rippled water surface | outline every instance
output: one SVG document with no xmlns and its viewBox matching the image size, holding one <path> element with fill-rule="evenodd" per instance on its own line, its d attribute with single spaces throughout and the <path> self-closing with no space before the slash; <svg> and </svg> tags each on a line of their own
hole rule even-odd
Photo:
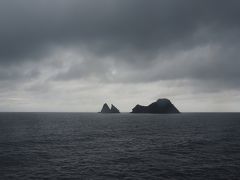
<svg viewBox="0 0 240 180">
<path fill-rule="evenodd" d="M 0 113 L 0 179 L 104 179 L 236 179 L 240 178 L 240 113 L 188 113 L 167 115 L 133 114 L 114 114 L 80 113 Z"/>
</svg>

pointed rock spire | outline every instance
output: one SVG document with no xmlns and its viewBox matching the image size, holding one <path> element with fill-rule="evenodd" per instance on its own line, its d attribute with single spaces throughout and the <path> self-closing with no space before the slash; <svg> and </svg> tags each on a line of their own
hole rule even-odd
<svg viewBox="0 0 240 180">
<path fill-rule="evenodd" d="M 112 103 L 111 106 L 111 113 L 120 113 L 120 112 Z"/>
<path fill-rule="evenodd" d="M 101 113 L 111 113 L 111 111 L 108 105 L 105 103 L 102 108 Z"/>
<path fill-rule="evenodd" d="M 110 110 L 109 106 L 105 103 L 103 106 L 101 111 L 99 112 L 102 113 L 120 113 L 120 112 L 112 103 L 111 108 Z"/>
</svg>

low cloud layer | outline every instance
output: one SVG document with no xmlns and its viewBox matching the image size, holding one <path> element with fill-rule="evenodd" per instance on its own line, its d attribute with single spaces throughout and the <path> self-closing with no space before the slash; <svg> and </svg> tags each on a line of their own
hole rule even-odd
<svg viewBox="0 0 240 180">
<path fill-rule="evenodd" d="M 93 0 L 69 1 L 63 0 L 39 1 L 25 0 L 19 1 L 5 0 L 0 2 L 0 85 L 1 111 L 98 111 L 97 107 L 106 101 L 114 101 L 125 111 L 130 111 L 132 106 L 136 103 L 148 103 L 160 97 L 167 97 L 174 100 L 183 111 L 239 111 L 236 106 L 239 105 L 240 71 L 240 57 L 239 53 L 240 43 L 240 2 L 233 0 L 203 0 L 198 2 L 190 0 L 147 0 L 121 0 Z M 219 99 L 225 99 L 224 105 L 219 105 Z"/>
</svg>

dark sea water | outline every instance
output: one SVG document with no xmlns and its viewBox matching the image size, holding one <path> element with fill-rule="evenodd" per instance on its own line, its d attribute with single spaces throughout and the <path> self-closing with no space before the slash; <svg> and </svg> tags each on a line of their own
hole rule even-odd
<svg viewBox="0 0 240 180">
<path fill-rule="evenodd" d="M 82 113 L 0 113 L 0 179 L 82 179 L 178 179 L 240 179 L 240 113 L 189 113 L 162 115 L 140 114 L 112 114 Z"/>
</svg>

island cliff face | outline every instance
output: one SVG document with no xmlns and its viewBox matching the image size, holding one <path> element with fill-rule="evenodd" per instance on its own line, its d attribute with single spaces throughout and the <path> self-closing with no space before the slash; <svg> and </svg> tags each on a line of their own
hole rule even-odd
<svg viewBox="0 0 240 180">
<path fill-rule="evenodd" d="M 110 110 L 109 106 L 105 103 L 103 106 L 101 111 L 99 112 L 102 113 L 120 113 L 120 112 L 112 103 L 111 108 Z"/>
<path fill-rule="evenodd" d="M 111 106 L 111 113 L 120 113 L 120 112 L 112 103 Z"/>
<path fill-rule="evenodd" d="M 103 106 L 101 111 L 99 112 L 102 113 L 111 113 L 111 111 L 108 105 L 105 103 Z"/>
<path fill-rule="evenodd" d="M 155 102 L 154 102 L 151 104 L 147 106 L 136 105 L 132 110 L 132 113 L 152 113 L 159 114 L 176 113 L 180 113 L 178 109 L 172 104 L 170 100 L 166 99 L 159 99 Z"/>
</svg>

